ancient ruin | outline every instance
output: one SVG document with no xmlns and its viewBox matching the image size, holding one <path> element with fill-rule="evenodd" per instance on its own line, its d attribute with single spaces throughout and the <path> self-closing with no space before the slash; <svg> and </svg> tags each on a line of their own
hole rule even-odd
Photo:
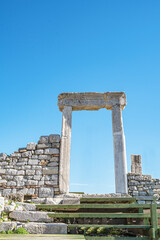
<svg viewBox="0 0 160 240">
<path fill-rule="evenodd" d="M 71 138 L 71 129 L 72 115 L 72 111 L 91 110 L 91 111 L 100 109 L 105 108 L 108 110 L 112 110 L 112 117 L 113 135 L 114 155 L 115 177 L 115 185 L 116 193 L 128 193 L 127 182 L 127 171 L 126 154 L 125 139 L 123 127 L 122 115 L 122 111 L 125 107 L 127 103 L 126 100 L 126 96 L 124 92 L 110 92 L 102 93 L 90 92 L 88 93 L 63 93 L 58 96 L 58 102 L 59 110 L 63 112 L 62 128 L 61 139 L 60 162 L 60 172 L 59 181 L 60 191 L 64 193 L 69 193 L 70 160 Z"/>
<path fill-rule="evenodd" d="M 153 196 L 157 196 L 157 201 L 159 201 L 160 189 L 160 179 L 152 179 L 152 175 L 142 175 L 142 163 L 140 155 L 131 155 L 131 173 L 127 173 L 127 170 L 125 142 L 122 117 L 122 111 L 127 105 L 125 92 L 116 92 L 96 93 L 90 92 L 88 93 L 63 93 L 58 96 L 58 103 L 59 109 L 62 113 L 62 129 L 61 136 L 58 134 L 51 134 L 48 136 L 41 136 L 38 143 L 28 143 L 26 147 L 20 148 L 12 154 L 8 155 L 4 153 L 0 153 L 0 196 L 4 196 L 12 194 L 22 194 L 25 199 L 40 199 L 42 201 L 48 198 L 53 198 L 60 195 L 69 193 L 70 163 L 71 137 L 71 133 L 72 111 L 78 111 L 85 110 L 90 111 L 105 108 L 112 111 L 113 140 L 115 171 L 115 180 L 116 194 L 130 194 L 130 196 L 137 197 L 137 201 L 142 201 L 143 203 L 150 202 Z"/>
<path fill-rule="evenodd" d="M 58 134 L 51 134 L 48 136 L 41 136 L 38 143 L 28 143 L 26 147 L 21 148 L 9 155 L 1 152 L 0 157 L 0 232 L 15 231 L 19 229 L 34 234 L 64 234 L 71 233 L 72 229 L 81 226 L 93 229 L 95 227 L 98 235 L 98 228 L 110 229 L 108 237 L 114 228 L 130 228 L 135 230 L 131 233 L 138 237 L 145 228 L 144 238 L 136 238 L 139 239 L 158 240 L 158 217 L 160 217 L 157 213 L 160 206 L 160 179 L 152 179 L 152 175 L 142 175 L 142 162 L 141 155 L 131 155 L 131 172 L 127 173 L 127 167 L 125 141 L 122 117 L 122 111 L 127 105 L 125 92 L 117 92 L 95 93 L 89 93 L 63 93 L 58 96 L 58 103 L 59 109 L 62 113 L 62 129 L 61 136 Z M 69 193 L 70 163 L 71 139 L 72 111 L 91 110 L 98 110 L 104 108 L 112 111 L 113 140 L 115 175 L 115 181 L 116 193 L 102 194 Z M 144 209 L 150 212 L 149 214 L 144 212 Z M 128 238 L 122 239 L 134 239 L 136 237 Z M 130 221 L 132 217 L 134 222 Z M 138 221 L 141 217 L 142 221 Z M 104 239 L 111 239 L 110 237 Z M 81 225 L 75 224 L 75 222 Z"/>
</svg>

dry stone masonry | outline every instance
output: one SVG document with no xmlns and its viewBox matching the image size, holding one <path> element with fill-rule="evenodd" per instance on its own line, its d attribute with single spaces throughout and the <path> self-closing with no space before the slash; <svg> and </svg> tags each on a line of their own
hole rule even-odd
<svg viewBox="0 0 160 240">
<path fill-rule="evenodd" d="M 138 203 L 146 203 L 150 204 L 154 196 L 156 199 L 158 204 L 160 204 L 160 179 L 152 179 L 152 176 L 150 175 L 142 175 L 142 170 L 141 155 L 131 155 L 131 173 L 128 173 L 128 193 L 132 196 L 137 198 Z"/>
<path fill-rule="evenodd" d="M 27 198 L 52 198 L 55 194 L 59 194 L 59 165 L 60 143 L 60 136 L 56 134 L 52 134 L 48 136 L 41 136 L 38 142 L 38 144 L 34 143 L 28 143 L 26 148 L 19 148 L 19 150 L 9 155 L 4 153 L 0 154 L 0 195 L 4 196 L 17 193 L 23 195 Z"/>
</svg>

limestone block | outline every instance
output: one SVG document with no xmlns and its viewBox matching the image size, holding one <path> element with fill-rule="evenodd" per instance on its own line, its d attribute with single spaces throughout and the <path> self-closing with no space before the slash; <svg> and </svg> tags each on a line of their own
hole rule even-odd
<svg viewBox="0 0 160 240">
<path fill-rule="evenodd" d="M 57 185 L 57 181 L 45 181 L 45 185 L 46 185 L 50 186 Z"/>
<path fill-rule="evenodd" d="M 44 180 L 43 182 L 42 180 L 38 182 L 39 187 L 40 186 L 43 186 L 44 184 Z"/>
<path fill-rule="evenodd" d="M 23 170 L 19 170 L 18 172 L 17 170 L 17 175 L 25 175 L 25 171 Z"/>
<path fill-rule="evenodd" d="M 22 153 L 22 157 L 26 158 L 27 157 L 31 157 L 32 156 L 32 152 L 31 151 L 27 151 Z"/>
<path fill-rule="evenodd" d="M 34 175 L 30 176 L 26 176 L 27 181 L 28 180 L 32 180 Z"/>
<path fill-rule="evenodd" d="M 49 175 L 58 174 L 58 167 L 52 167 L 54 168 L 50 167 L 45 168 L 43 170 L 43 174 L 45 175 Z"/>
<path fill-rule="evenodd" d="M 35 150 L 35 154 L 39 155 L 44 153 L 44 150 L 42 149 L 37 149 L 39 150 Z"/>
<path fill-rule="evenodd" d="M 36 146 L 36 143 L 28 143 L 27 146 L 27 150 L 35 150 Z"/>
<path fill-rule="evenodd" d="M 24 229 L 31 234 L 67 234 L 67 224 L 61 223 L 38 223 L 31 222 L 27 223 L 23 223 L 23 225 L 22 225 Z"/>
<path fill-rule="evenodd" d="M 33 176 L 33 179 L 36 180 L 41 180 L 41 175 L 37 175 Z"/>
<path fill-rule="evenodd" d="M 16 206 L 16 205 L 13 201 L 10 205 L 6 205 L 4 208 L 4 212 L 9 213 L 13 211 L 14 211 L 14 210 Z"/>
<path fill-rule="evenodd" d="M 12 190 L 10 189 L 4 189 L 3 192 L 3 196 L 5 196 L 9 194 L 11 194 Z"/>
<path fill-rule="evenodd" d="M 53 197 L 54 193 L 53 188 L 45 187 L 47 188 L 42 187 L 40 188 L 39 189 L 39 197 L 42 198 L 49 197 Z"/>
<path fill-rule="evenodd" d="M 16 204 L 17 204 L 22 207 L 24 211 L 36 211 L 36 205 L 32 203 L 33 204 L 27 203 L 16 202 Z"/>
<path fill-rule="evenodd" d="M 56 162 L 52 162 L 46 165 L 49 167 L 57 167 L 58 165 L 58 163 Z"/>
<path fill-rule="evenodd" d="M 34 186 L 38 185 L 38 181 L 36 180 L 28 180 L 26 183 L 26 185 L 31 185 L 32 186 L 33 185 Z"/>
<path fill-rule="evenodd" d="M 52 143 L 52 148 L 60 148 L 60 143 Z"/>
<path fill-rule="evenodd" d="M 38 159 L 43 160 L 50 160 L 51 158 L 51 156 L 49 155 L 39 155 Z"/>
<path fill-rule="evenodd" d="M 41 144 L 45 143 L 48 143 L 48 138 L 50 137 L 46 136 L 41 136 L 39 142 L 37 143 L 43 143 Z"/>
<path fill-rule="evenodd" d="M 59 161 L 59 157 L 52 157 L 50 160 L 50 162 L 58 162 Z"/>
<path fill-rule="evenodd" d="M 13 169 L 7 169 L 6 172 L 7 175 L 17 175 L 17 170 Z"/>
<path fill-rule="evenodd" d="M 49 154 L 50 155 L 55 154 L 59 154 L 59 149 L 55 148 L 49 148 L 44 150 L 44 154 Z"/>
<path fill-rule="evenodd" d="M 30 159 L 28 162 L 28 164 L 33 165 L 37 165 L 38 164 L 38 160 L 36 160 Z"/>
<path fill-rule="evenodd" d="M 26 175 L 34 175 L 35 174 L 35 170 L 26 170 Z"/>
<path fill-rule="evenodd" d="M 27 165 L 28 162 L 26 161 L 22 162 L 19 162 L 15 165 L 19 166 L 22 166 Z"/>
<path fill-rule="evenodd" d="M 21 153 L 13 153 L 9 155 L 12 157 L 21 157 Z"/>
<path fill-rule="evenodd" d="M 0 227 L 0 232 L 3 231 L 13 230 L 15 227 L 16 229 L 17 223 L 15 222 L 1 222 Z"/>
<path fill-rule="evenodd" d="M 18 184 L 14 181 L 8 181 L 7 184 L 7 186 L 16 186 Z"/>
<path fill-rule="evenodd" d="M 2 161 L 6 159 L 7 155 L 6 153 L 0 153 L 0 161 Z"/>
<path fill-rule="evenodd" d="M 9 214 L 9 217 L 16 220 L 17 221 L 23 221 L 21 222 L 28 221 L 28 219 L 31 223 L 32 221 L 34 222 L 52 222 L 52 218 L 48 217 L 48 212 L 28 211 L 14 211 Z"/>
<path fill-rule="evenodd" d="M 33 164 L 32 169 L 35 170 L 41 170 L 43 168 L 40 166 L 34 166 Z"/>
<path fill-rule="evenodd" d="M 36 175 L 42 175 L 42 170 L 36 170 Z"/>
<path fill-rule="evenodd" d="M 19 181 L 21 182 L 17 182 L 17 187 L 20 187 L 25 186 L 25 181 Z"/>
<path fill-rule="evenodd" d="M 43 144 L 38 144 L 37 147 L 37 149 L 44 149 L 52 147 L 51 146 L 51 144 L 47 143 L 41 143 Z"/>
<path fill-rule="evenodd" d="M 49 136 L 49 143 L 59 143 L 60 141 L 60 135 L 56 134 L 52 134 L 50 135 Z"/>
<path fill-rule="evenodd" d="M 36 154 L 32 155 L 32 157 L 30 158 L 34 159 L 38 159 L 38 155 L 34 155 Z"/>
<path fill-rule="evenodd" d="M 124 92 L 108 92 L 104 93 L 90 92 L 86 92 L 84 93 L 65 93 L 59 94 L 58 98 L 58 102 L 59 110 L 62 111 L 63 111 L 64 107 L 67 106 L 71 106 L 73 110 L 73 111 L 86 110 L 98 110 L 102 108 L 106 108 L 109 110 L 111 110 L 113 105 L 117 104 L 121 105 L 121 107 L 123 110 L 127 103 L 126 102 L 126 96 Z"/>
<path fill-rule="evenodd" d="M 18 162 L 27 162 L 28 160 L 28 158 L 20 158 L 19 157 Z"/>
</svg>

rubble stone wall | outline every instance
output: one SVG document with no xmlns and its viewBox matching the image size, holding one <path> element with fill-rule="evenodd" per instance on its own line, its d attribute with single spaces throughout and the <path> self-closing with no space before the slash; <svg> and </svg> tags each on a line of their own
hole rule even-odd
<svg viewBox="0 0 160 240">
<path fill-rule="evenodd" d="M 33 198 L 46 198 L 52 197 L 57 194 L 59 194 L 59 181 L 58 183 L 59 175 L 59 164 L 60 142 L 60 136 L 56 134 L 52 134 L 48 136 L 41 136 L 38 142 L 38 144 L 34 143 L 28 143 L 26 148 L 19 148 L 19 150 L 9 155 L 4 153 L 0 154 L 0 196 L 3 196 L 16 193 L 20 193 L 26 196 L 30 196 Z"/>
<path fill-rule="evenodd" d="M 152 179 L 152 176 L 150 175 L 143 175 L 136 173 L 128 173 L 128 193 L 132 196 L 137 198 L 139 204 L 140 203 L 151 203 L 153 197 L 156 197 L 156 200 L 159 205 L 160 203 L 160 179 Z"/>
</svg>

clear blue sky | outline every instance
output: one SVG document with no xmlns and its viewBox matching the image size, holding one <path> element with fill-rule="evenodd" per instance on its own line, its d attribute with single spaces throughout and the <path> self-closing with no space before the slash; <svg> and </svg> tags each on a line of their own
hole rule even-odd
<svg viewBox="0 0 160 240">
<path fill-rule="evenodd" d="M 143 174 L 152 174 L 154 178 L 160 178 L 159 168 L 160 164 L 160 13 L 160 0 L 139 0 L 131 1 L 125 0 L 58 0 L 0 0 L 0 7 L 0 127 L 0 152 L 12 153 L 20 147 L 24 147 L 29 142 L 36 142 L 41 135 L 47 135 L 61 132 L 61 114 L 57 106 L 57 97 L 60 92 L 79 92 L 94 91 L 98 92 L 117 91 L 126 91 L 128 104 L 123 112 L 124 127 L 126 138 L 128 168 L 130 172 L 130 154 L 141 154 L 143 162 Z M 114 169 L 111 112 L 104 109 L 96 112 L 73 112 L 72 135 L 70 191 L 78 191 L 104 193 L 114 192 Z"/>
</svg>

